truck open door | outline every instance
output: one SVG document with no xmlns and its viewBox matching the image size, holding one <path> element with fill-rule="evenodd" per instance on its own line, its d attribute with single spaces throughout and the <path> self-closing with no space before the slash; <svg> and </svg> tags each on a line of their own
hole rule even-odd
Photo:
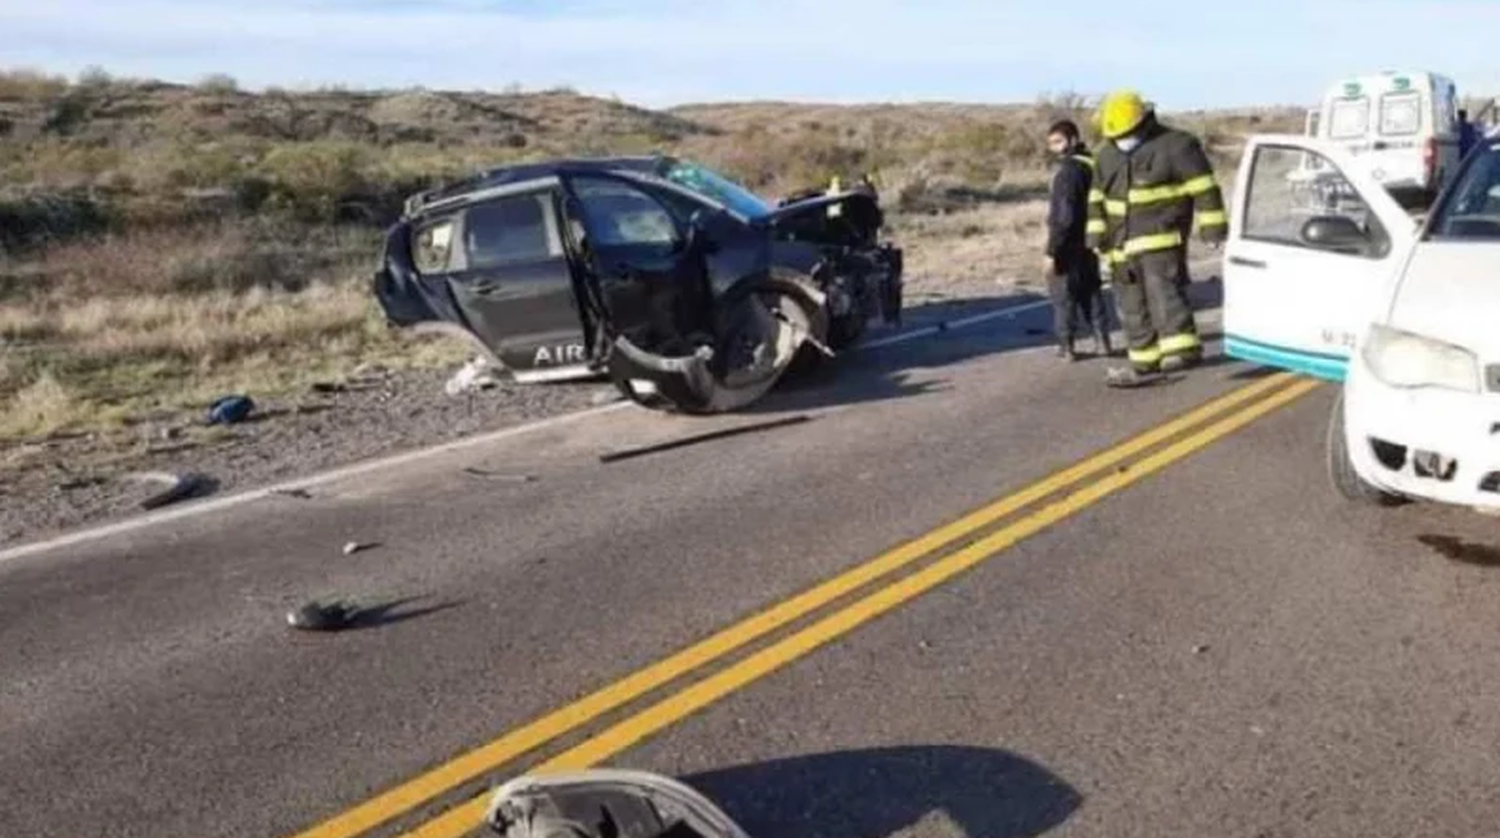
<svg viewBox="0 0 1500 838">
<path fill-rule="evenodd" d="M 1225 351 L 1229 357 L 1341 382 L 1357 337 L 1369 325 L 1386 283 L 1409 251 L 1417 223 L 1342 147 L 1309 136 L 1261 135 L 1250 138 L 1239 168 L 1223 269 Z"/>
</svg>

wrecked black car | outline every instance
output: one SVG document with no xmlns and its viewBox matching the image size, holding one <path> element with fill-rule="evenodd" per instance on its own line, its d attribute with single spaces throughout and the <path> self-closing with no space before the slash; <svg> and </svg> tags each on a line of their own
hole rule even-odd
<svg viewBox="0 0 1500 838">
<path fill-rule="evenodd" d="M 624 394 L 641 405 L 693 413 L 714 413 L 746 406 L 769 391 L 798 357 L 828 357 L 858 341 L 871 321 L 899 322 L 902 304 L 902 250 L 880 240 L 882 213 L 872 190 L 837 191 L 775 205 L 711 169 L 668 155 L 566 159 L 501 168 L 408 198 L 403 216 L 388 232 L 374 290 L 389 322 L 394 326 L 452 332 L 476 341 L 488 358 L 523 383 L 607 375 Z"/>
</svg>

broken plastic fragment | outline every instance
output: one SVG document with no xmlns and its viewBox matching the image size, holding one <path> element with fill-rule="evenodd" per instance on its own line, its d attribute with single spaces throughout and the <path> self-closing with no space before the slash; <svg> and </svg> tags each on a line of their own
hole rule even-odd
<svg viewBox="0 0 1500 838">
<path fill-rule="evenodd" d="M 347 627 L 351 624 L 358 609 L 351 603 L 342 601 L 328 602 L 312 601 L 288 612 L 286 617 L 289 627 L 306 631 L 336 631 Z"/>
</svg>

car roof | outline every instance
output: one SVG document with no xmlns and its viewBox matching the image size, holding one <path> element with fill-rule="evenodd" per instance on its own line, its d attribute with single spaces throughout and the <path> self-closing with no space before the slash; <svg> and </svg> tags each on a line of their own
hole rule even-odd
<svg viewBox="0 0 1500 838">
<path fill-rule="evenodd" d="M 427 205 L 474 192 L 558 176 L 563 172 L 620 171 L 647 174 L 654 173 L 664 158 L 658 155 L 643 156 L 571 157 L 558 158 L 494 168 L 454 183 L 423 192 L 416 196 L 411 209 L 418 212 Z"/>
</svg>

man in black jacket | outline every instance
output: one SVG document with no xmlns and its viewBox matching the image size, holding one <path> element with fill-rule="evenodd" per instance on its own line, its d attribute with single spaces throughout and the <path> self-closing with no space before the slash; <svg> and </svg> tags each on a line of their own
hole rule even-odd
<svg viewBox="0 0 1500 838">
<path fill-rule="evenodd" d="M 1060 120 L 1050 127 L 1047 138 L 1048 147 L 1056 158 L 1056 171 L 1052 180 L 1044 270 L 1052 303 L 1059 356 L 1069 361 L 1076 360 L 1075 339 L 1081 325 L 1092 330 L 1097 354 L 1112 355 L 1097 254 L 1088 245 L 1088 232 L 1088 225 L 1102 226 L 1102 222 L 1090 220 L 1088 203 L 1093 182 L 1094 160 L 1082 142 L 1078 128 L 1071 120 Z"/>
</svg>

